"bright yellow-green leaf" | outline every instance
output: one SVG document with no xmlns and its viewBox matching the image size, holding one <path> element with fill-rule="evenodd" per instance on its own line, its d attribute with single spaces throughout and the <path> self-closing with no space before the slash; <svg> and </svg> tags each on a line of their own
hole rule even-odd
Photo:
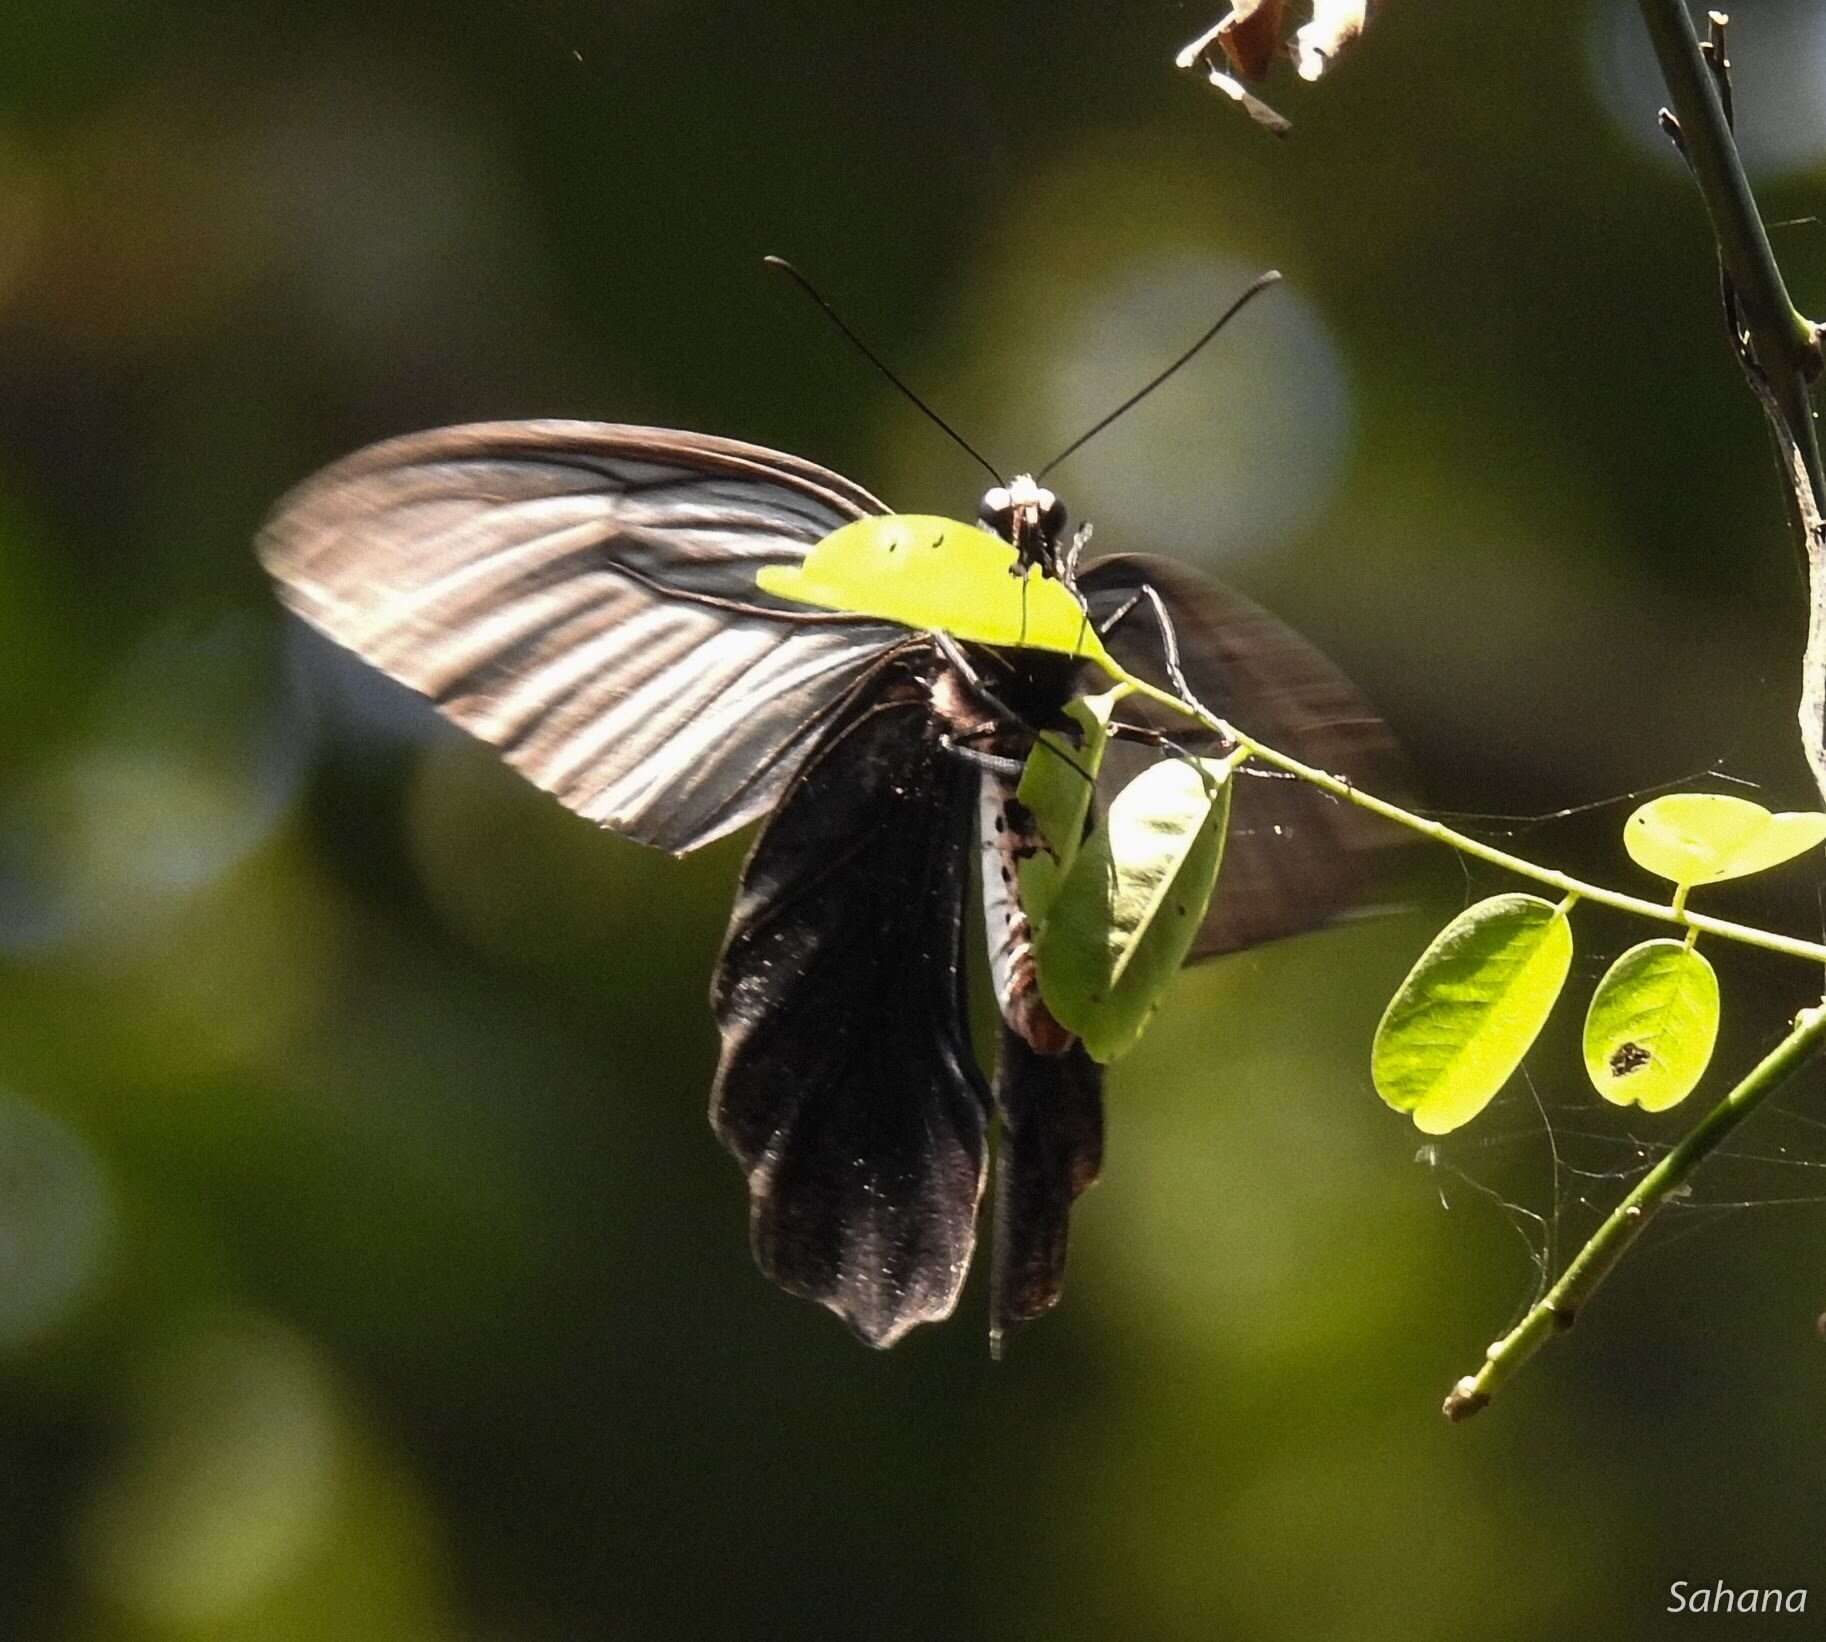
<svg viewBox="0 0 1826 1642">
<path fill-rule="evenodd" d="M 1131 1049 L 1186 956 L 1204 916 L 1221 861 L 1230 800 L 1229 765 L 1220 761 L 1174 759 L 1151 765 L 1114 799 L 1105 820 L 1082 846 L 1060 885 L 1035 945 L 1041 995 L 1056 1019 L 1080 1036 L 1092 1057 L 1105 1064 Z"/>
<path fill-rule="evenodd" d="M 1495 896 L 1467 909 L 1449 923 L 1414 966 L 1388 1006 L 1377 1029 L 1372 1052 L 1372 1081 L 1388 1105 L 1410 1113 L 1422 1132 L 1447 1133 L 1473 1118 L 1507 1081 L 1537 1037 L 1565 983 L 1573 951 L 1569 920 L 1552 902 L 1520 893 Z"/>
<path fill-rule="evenodd" d="M 1683 886 L 1718 882 L 1767 870 L 1826 842 L 1826 814 L 1814 812 L 1773 813 L 1752 801 L 1728 795 L 1686 793 L 1665 795 L 1638 807 L 1625 824 L 1624 841 L 1631 858 L 1648 870 Z"/>
<path fill-rule="evenodd" d="M 1104 694 L 1074 700 L 1064 709 L 1084 730 L 1075 748 L 1066 736 L 1053 732 L 1043 732 L 1029 756 L 1017 792 L 1018 801 L 1027 808 L 1047 846 L 1017 863 L 1020 904 L 1036 929 L 1045 919 L 1058 886 L 1079 851 L 1095 780 L 1108 738 L 1108 725 L 1115 706 L 1127 689 L 1119 686 Z"/>
<path fill-rule="evenodd" d="M 989 532 L 947 518 L 919 515 L 887 515 L 853 520 L 816 544 L 799 566 L 765 566 L 756 581 L 762 590 L 793 601 L 882 619 L 925 631 L 942 631 L 962 640 L 996 646 L 1036 648 L 1101 659 L 1104 649 L 1082 605 L 1063 584 L 1036 566 L 1021 575 L 1014 546 Z"/>
<path fill-rule="evenodd" d="M 1584 1061 L 1593 1085 L 1606 1100 L 1656 1113 L 1677 1104 L 1696 1086 L 1711 1058 L 1720 1022 L 1719 989 L 1714 969 L 1703 955 L 1676 940 L 1657 938 L 1623 952 L 1600 981 L 1587 1014 L 1583 1038 Z"/>
</svg>

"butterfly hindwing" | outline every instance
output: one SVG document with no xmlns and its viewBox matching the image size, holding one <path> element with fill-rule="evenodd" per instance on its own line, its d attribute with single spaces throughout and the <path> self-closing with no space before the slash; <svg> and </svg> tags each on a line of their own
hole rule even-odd
<svg viewBox="0 0 1826 1642">
<path fill-rule="evenodd" d="M 1056 1304 L 1063 1285 L 1070 1211 L 1074 1200 L 1099 1177 L 1103 1145 L 1102 1070 L 1077 1043 L 1059 1055 L 1040 1055 L 1004 1021 L 1000 1026 L 994 1096 L 999 1119 L 990 1308 L 990 1349 L 999 1356 L 1003 1338 L 1014 1325 L 1036 1318 Z"/>
<path fill-rule="evenodd" d="M 666 430 L 569 421 L 528 421 L 451 428 L 387 441 L 338 462 L 290 493 L 261 534 L 260 555 L 294 611 L 384 671 L 430 697 L 444 715 L 496 747 L 527 777 L 588 818 L 642 842 L 682 853 L 743 825 L 773 807 L 827 712 L 902 633 L 885 625 L 788 604 L 757 591 L 758 569 L 797 563 L 814 543 L 852 518 L 886 511 L 869 493 L 811 462 L 732 441 Z"/>
<path fill-rule="evenodd" d="M 1239 593 L 1171 561 L 1137 554 L 1099 559 L 1079 579 L 1093 617 L 1105 623 L 1146 585 L 1158 593 L 1176 632 L 1184 677 L 1205 706 L 1278 749 L 1381 795 L 1399 799 L 1410 786 L 1407 768 L 1386 725 L 1343 674 L 1312 645 Z M 1209 913 L 1190 954 L 1193 959 L 1229 952 L 1321 926 L 1345 912 L 1362 895 L 1374 861 L 1402 836 L 1389 823 L 1300 781 L 1252 776 L 1237 781 L 1221 876 Z M 1139 603 L 1105 635 L 1105 645 L 1124 667 L 1156 684 L 1167 685 L 1159 629 L 1148 607 Z M 1215 750 L 1213 738 L 1144 702 L 1124 701 L 1119 715 L 1159 728 L 1195 754 Z M 1101 786 L 1106 797 L 1137 771 L 1143 758 L 1137 749 L 1115 746 L 1106 760 Z"/>
<path fill-rule="evenodd" d="M 779 1284 L 834 1309 L 871 1345 L 889 1346 L 912 1326 L 950 1314 L 967 1270 L 984 1172 L 987 1094 L 969 1046 L 963 987 L 963 938 L 977 772 L 944 748 L 927 687 L 935 668 L 931 646 L 915 640 L 876 667 L 841 704 L 758 838 L 746 865 L 711 997 L 724 1047 L 712 1098 L 712 1124 L 749 1173 L 753 1245 L 759 1265 Z"/>
</svg>

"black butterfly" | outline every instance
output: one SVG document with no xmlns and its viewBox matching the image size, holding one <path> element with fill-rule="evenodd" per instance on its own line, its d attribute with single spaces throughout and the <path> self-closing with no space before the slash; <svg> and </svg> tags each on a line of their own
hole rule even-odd
<svg viewBox="0 0 1826 1642">
<path fill-rule="evenodd" d="M 1086 682 L 1076 658 L 1037 650 L 991 650 L 771 597 L 755 585 L 762 566 L 796 565 L 820 538 L 885 506 L 839 475 L 793 456 L 693 433 L 566 420 L 455 427 L 380 443 L 327 469 L 285 498 L 264 530 L 259 551 L 293 610 L 415 690 L 570 808 L 618 833 L 680 855 L 766 816 L 747 861 L 711 995 L 724 1046 L 711 1100 L 712 1126 L 748 1172 L 757 1263 L 781 1286 L 827 1305 L 877 1347 L 953 1310 L 972 1252 L 992 1114 L 1000 1121 L 990 1335 L 1050 1308 L 1060 1292 L 1070 1205 L 1101 1169 L 1101 1070 L 1047 1013 L 1036 991 L 1011 866 L 1034 841 L 1013 792 L 1012 770 Z M 1213 710 L 1323 767 L 1384 789 L 1397 763 L 1385 729 L 1345 679 L 1308 645 L 1243 598 L 1166 561 L 1120 555 L 1077 568 L 1060 505 L 1029 479 L 987 496 L 982 521 L 1078 594 L 1112 654 L 1134 674 L 1165 683 L 1161 619 L 1176 633 L 1185 681 Z M 1193 951 L 1205 956 L 1312 927 L 1336 912 L 1359 876 L 1377 824 L 1297 783 L 1261 780 L 1237 797 L 1221 888 Z M 1001 1021 L 994 1087 L 986 1087 L 967 1034 L 963 948 L 971 856 L 979 840 Z"/>
</svg>

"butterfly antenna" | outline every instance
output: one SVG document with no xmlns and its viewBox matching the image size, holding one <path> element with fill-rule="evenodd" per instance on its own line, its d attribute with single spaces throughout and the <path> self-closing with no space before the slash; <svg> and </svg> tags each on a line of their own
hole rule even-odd
<svg viewBox="0 0 1826 1642">
<path fill-rule="evenodd" d="M 1003 482 L 1004 475 L 915 393 L 851 328 L 812 284 L 793 264 L 778 256 L 767 255 L 762 258 L 764 264 L 789 276 L 822 311 L 831 322 L 869 362 L 873 364 L 911 403 L 984 469 L 997 485 Z"/>
<path fill-rule="evenodd" d="M 1258 277 L 1186 351 L 1115 409 L 1097 422 L 1039 470 L 1036 479 L 1042 479 L 1093 438 L 1159 387 L 1200 352 L 1238 312 L 1265 290 L 1281 281 L 1282 275 L 1276 270 L 1268 270 Z"/>
</svg>

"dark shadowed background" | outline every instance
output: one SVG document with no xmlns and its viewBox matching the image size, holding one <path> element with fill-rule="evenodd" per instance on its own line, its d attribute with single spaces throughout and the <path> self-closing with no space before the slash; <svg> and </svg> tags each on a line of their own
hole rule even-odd
<svg viewBox="0 0 1826 1642">
<path fill-rule="evenodd" d="M 462 419 L 557 413 L 709 430 L 806 454 L 911 510 L 968 513 L 982 480 L 758 260 L 790 254 L 943 412 L 1009 467 L 1042 462 L 1178 350 L 1264 265 L 1288 276 L 1192 368 L 1056 475 L 1101 548 L 1173 552 L 1234 581 L 1325 645 L 1382 705 L 1442 809 L 1527 817 L 1718 769 L 1777 809 L 1815 805 L 1791 728 L 1803 595 L 1760 422 L 1724 344 L 1700 206 L 1652 127 L 1659 95 L 1631 5 L 1396 4 L 1275 144 L 1170 61 L 1210 16 L 1179 3 L 707 5 L 688 0 L 322 0 L 309 4 L 33 0 L 0 13 L 0 1635 L 38 1642 L 535 1642 L 603 1638 L 1509 1638 L 1687 1635 L 1670 1582 L 1814 1586 L 1805 1631 L 1825 1607 L 1825 1098 L 1816 1072 L 1646 1241 L 1583 1321 L 1470 1426 L 1447 1427 L 1437 1403 L 1530 1293 L 1545 1231 L 1565 1245 L 1699 1109 L 1617 1121 L 1585 1089 L 1571 1038 L 1589 981 L 1636 928 L 1582 911 L 1574 994 L 1522 1085 L 1435 1154 L 1369 1088 L 1366 1046 L 1387 992 L 1450 908 L 1505 881 L 1440 859 L 1409 911 L 1190 973 L 1112 1089 L 1107 1179 L 1079 1208 L 1066 1302 L 990 1366 L 976 1281 L 953 1320 L 878 1356 L 752 1270 L 741 1178 L 704 1125 L 715 1041 L 704 998 L 741 843 L 678 864 L 592 831 L 370 673 L 280 619 L 248 545 L 270 501 L 318 465 L 374 437 Z M 1826 309 L 1826 18 L 1811 0 L 1745 0 L 1734 35 L 1746 146 L 1803 308 Z M 1808 996 L 1804 971 L 1721 952 L 1733 1076 Z M 1477 824 L 1535 854 L 1652 893 L 1615 842 L 1627 800 L 1544 825 Z M 1816 871 L 1706 905 L 1818 935 Z M 1576 1167 L 1555 1214 L 1542 1109 Z"/>
</svg>

